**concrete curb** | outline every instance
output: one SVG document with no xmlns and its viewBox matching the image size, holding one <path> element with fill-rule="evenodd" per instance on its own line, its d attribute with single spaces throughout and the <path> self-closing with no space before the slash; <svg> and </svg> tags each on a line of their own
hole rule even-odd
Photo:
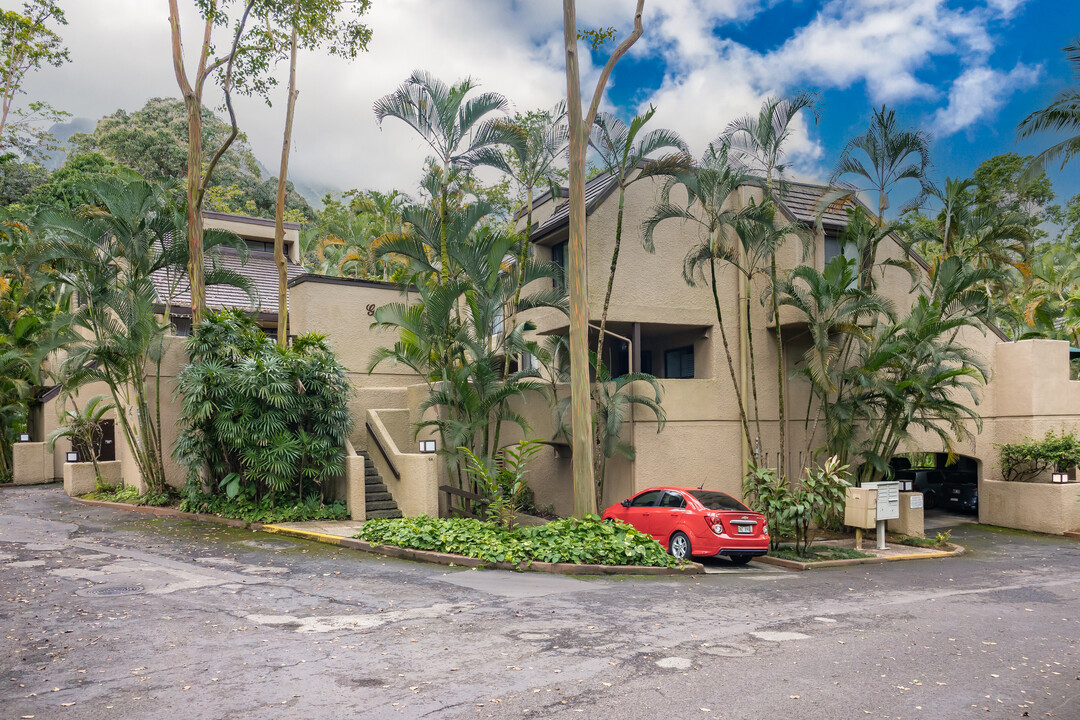
<svg viewBox="0 0 1080 720">
<path fill-rule="evenodd" d="M 588 565 L 537 562 L 516 564 L 507 562 L 494 563 L 458 555 L 369 543 L 361 540 L 269 524 L 253 523 L 208 514 L 183 512 L 173 508 L 145 506 L 91 500 L 73 497 L 71 499 L 81 504 L 130 511 L 162 517 L 172 517 L 212 523 L 319 542 L 349 548 L 400 559 L 443 565 L 475 568 L 480 567 L 506 570 L 540 572 L 569 575 L 626 575 L 649 576 L 680 576 L 704 574 L 704 566 L 699 563 L 690 563 L 680 568 L 633 566 Z"/>
<path fill-rule="evenodd" d="M 961 546 L 952 543 L 954 550 L 950 551 L 940 551 L 929 553 L 914 553 L 885 557 L 843 559 L 812 562 L 802 562 L 769 556 L 754 557 L 755 561 L 791 570 L 802 571 L 823 568 L 841 567 L 866 564 L 880 564 L 889 562 L 954 557 L 964 554 L 965 549 Z"/>
<path fill-rule="evenodd" d="M 1076 539 L 1080 539 L 1080 531 L 1069 531 L 1062 534 L 1066 537 Z"/>
</svg>

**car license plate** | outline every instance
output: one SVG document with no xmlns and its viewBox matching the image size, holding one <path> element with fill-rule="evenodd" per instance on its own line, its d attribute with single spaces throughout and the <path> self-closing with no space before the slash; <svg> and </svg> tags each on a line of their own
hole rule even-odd
<svg viewBox="0 0 1080 720">
<path fill-rule="evenodd" d="M 754 529 L 753 526 L 739 525 L 737 528 L 737 534 L 752 534 Z"/>
</svg>

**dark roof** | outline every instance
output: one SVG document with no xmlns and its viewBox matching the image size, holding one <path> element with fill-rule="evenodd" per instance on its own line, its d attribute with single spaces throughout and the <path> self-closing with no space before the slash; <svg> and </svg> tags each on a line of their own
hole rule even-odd
<svg viewBox="0 0 1080 720">
<path fill-rule="evenodd" d="M 589 180 L 585 186 L 585 193 L 586 215 L 590 214 L 600 203 L 617 185 L 614 174 L 604 172 Z M 564 198 L 556 207 L 552 215 L 538 225 L 530 237 L 534 242 L 562 227 L 567 226 L 569 221 L 569 205 L 568 198 Z M 546 200 L 545 196 L 540 197 Z"/>
<path fill-rule="evenodd" d="M 230 249 L 222 249 L 214 253 L 213 259 L 207 254 L 205 266 L 209 271 L 215 258 L 218 266 L 235 271 L 249 278 L 253 284 L 253 297 L 249 298 L 245 290 L 227 285 L 214 285 L 206 287 L 206 305 L 212 308 L 230 307 L 253 311 L 277 311 L 278 271 L 272 253 L 260 252 L 251 252 L 245 265 L 238 253 Z M 171 291 L 170 303 L 177 308 L 190 308 L 190 294 L 186 273 L 170 277 L 166 271 L 159 271 L 152 276 L 159 298 L 163 301 L 170 296 L 170 286 L 175 284 L 177 288 Z M 304 274 L 304 268 L 287 260 L 287 274 L 290 281 Z"/>
<path fill-rule="evenodd" d="M 785 183 L 786 192 L 781 202 L 797 220 L 812 225 L 816 224 L 818 220 L 819 203 L 830 188 L 825 186 L 796 183 Z M 843 206 L 830 205 L 821 216 L 821 221 L 823 225 L 834 227 L 843 227 L 847 225 L 848 218 L 846 211 Z M 843 205 L 850 206 L 852 201 L 847 201 Z"/>
</svg>

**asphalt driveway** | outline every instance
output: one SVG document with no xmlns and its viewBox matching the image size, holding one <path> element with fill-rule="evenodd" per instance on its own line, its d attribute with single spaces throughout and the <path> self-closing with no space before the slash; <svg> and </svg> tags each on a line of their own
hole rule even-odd
<svg viewBox="0 0 1080 720">
<path fill-rule="evenodd" d="M 0 489 L 0 718 L 417 718 L 516 717 L 802 719 L 1080 717 L 1080 541 L 966 525 L 955 527 L 953 537 L 971 550 L 966 557 L 793 573 L 751 563 L 745 570 L 714 562 L 710 575 L 682 578 L 579 578 L 428 566 L 283 537 L 78 505 L 56 486 Z"/>
</svg>

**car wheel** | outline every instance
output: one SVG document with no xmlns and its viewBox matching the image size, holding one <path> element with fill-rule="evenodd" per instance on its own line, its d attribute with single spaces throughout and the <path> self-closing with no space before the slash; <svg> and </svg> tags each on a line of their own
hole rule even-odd
<svg viewBox="0 0 1080 720">
<path fill-rule="evenodd" d="M 687 560 L 691 557 L 692 549 L 689 538 L 683 532 L 676 532 L 671 537 L 669 541 L 669 553 L 678 560 Z"/>
<path fill-rule="evenodd" d="M 743 566 L 749 563 L 753 556 L 746 554 L 736 554 L 734 555 L 728 555 L 729 559 L 733 565 L 739 566 Z"/>
</svg>

